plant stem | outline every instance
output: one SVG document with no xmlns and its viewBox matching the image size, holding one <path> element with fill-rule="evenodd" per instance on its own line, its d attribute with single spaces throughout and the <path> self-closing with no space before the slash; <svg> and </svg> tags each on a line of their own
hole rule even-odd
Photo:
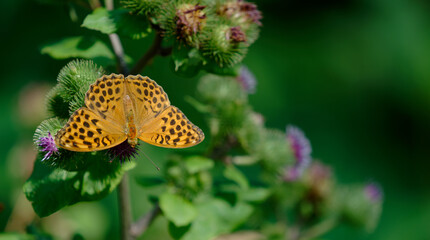
<svg viewBox="0 0 430 240">
<path fill-rule="evenodd" d="M 109 34 L 109 38 L 111 42 L 112 47 L 113 47 L 115 54 L 117 58 L 118 64 L 118 71 L 126 75 L 130 74 L 129 73 L 129 70 L 127 65 L 125 59 L 124 51 L 120 40 L 117 34 Z"/>
<path fill-rule="evenodd" d="M 306 240 L 313 239 L 317 237 L 322 235 L 322 234 L 326 233 L 335 227 L 338 222 L 338 219 L 334 217 L 332 217 L 317 224 L 307 230 L 302 232 L 300 235 L 299 240 Z"/>
<path fill-rule="evenodd" d="M 129 188 L 128 176 L 127 171 L 126 174 L 125 172 L 117 190 L 119 206 L 119 211 L 121 227 L 121 239 L 124 240 L 130 240 L 134 239 L 131 235 L 131 230 L 130 232 L 132 220 L 131 211 L 130 199 Z"/>
<path fill-rule="evenodd" d="M 152 222 L 160 212 L 160 208 L 158 204 L 156 204 L 152 210 L 145 215 L 141 217 L 138 221 L 131 225 L 131 235 L 136 238 L 143 234 Z"/>
<path fill-rule="evenodd" d="M 109 34 L 109 38 L 118 62 L 117 68 L 119 72 L 124 74 L 127 75 L 129 74 L 129 70 L 127 64 L 125 60 L 125 56 L 122 44 L 121 43 L 119 36 L 117 34 L 113 33 L 114 34 Z M 105 6 L 107 10 L 113 10 L 114 8 L 113 0 L 105 0 Z"/>
<path fill-rule="evenodd" d="M 131 74 L 139 74 L 144 68 L 156 55 L 160 53 L 161 49 L 161 46 L 162 38 L 158 32 L 156 32 L 156 35 L 153 42 L 151 46 L 148 50 L 139 60 L 131 71 Z"/>
</svg>

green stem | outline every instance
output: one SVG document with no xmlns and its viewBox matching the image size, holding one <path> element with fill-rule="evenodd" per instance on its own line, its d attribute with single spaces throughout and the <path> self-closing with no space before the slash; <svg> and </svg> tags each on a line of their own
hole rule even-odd
<svg viewBox="0 0 430 240">
<path fill-rule="evenodd" d="M 299 240 L 306 240 L 313 239 L 326 233 L 335 227 L 338 223 L 338 218 L 334 217 L 325 220 L 304 231 L 300 234 Z"/>
<path fill-rule="evenodd" d="M 153 43 L 146 53 L 142 56 L 131 71 L 131 74 L 139 74 L 144 68 L 156 55 L 160 53 L 161 49 L 161 46 L 162 38 L 159 34 L 157 31 Z"/>
<path fill-rule="evenodd" d="M 127 172 L 125 173 L 124 173 L 123 177 L 117 189 L 118 196 L 119 210 L 121 229 L 121 240 L 130 240 L 134 239 L 131 234 L 131 226 L 132 220 L 131 211 L 130 198 L 129 187 L 128 176 Z"/>
</svg>

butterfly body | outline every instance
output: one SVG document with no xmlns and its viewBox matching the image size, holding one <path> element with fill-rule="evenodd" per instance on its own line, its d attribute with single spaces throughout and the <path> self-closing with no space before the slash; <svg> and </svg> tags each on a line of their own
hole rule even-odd
<svg viewBox="0 0 430 240">
<path fill-rule="evenodd" d="M 179 109 L 171 105 L 167 95 L 159 84 L 147 77 L 138 76 L 126 76 L 113 74 L 102 77 L 92 84 L 85 96 L 85 106 L 74 112 L 65 126 L 57 132 L 55 139 L 56 145 L 65 149 L 73 151 L 85 152 L 102 150 L 113 147 L 127 140 L 133 148 L 137 145 L 138 139 L 157 146 L 172 148 L 181 148 L 193 146 L 201 142 L 204 138 L 204 134 L 198 127 L 191 123 Z"/>
<path fill-rule="evenodd" d="M 132 105 L 132 101 L 129 95 L 125 95 L 124 98 L 124 106 L 126 114 L 126 131 L 128 142 L 132 147 L 136 146 L 138 142 L 137 135 L 137 131 L 135 123 L 135 116 Z"/>
</svg>

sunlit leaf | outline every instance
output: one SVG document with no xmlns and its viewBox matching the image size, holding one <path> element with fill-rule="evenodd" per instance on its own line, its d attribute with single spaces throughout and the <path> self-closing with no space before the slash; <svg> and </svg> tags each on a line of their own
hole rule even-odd
<svg viewBox="0 0 430 240">
<path fill-rule="evenodd" d="M 71 37 L 63 39 L 55 43 L 46 45 L 41 49 L 41 54 L 47 54 L 52 57 L 56 59 L 80 58 L 91 59 L 95 62 L 101 65 L 115 65 L 115 57 L 111 50 L 107 47 L 105 43 L 95 38 L 91 38 L 80 36 L 76 37 Z"/>
<path fill-rule="evenodd" d="M 93 13 L 88 15 L 84 20 L 82 26 L 90 29 L 99 31 L 103 33 L 108 34 L 117 33 L 122 35 L 127 36 L 133 39 L 140 39 L 148 35 L 151 31 L 151 29 L 146 18 L 143 16 L 130 14 L 129 10 L 121 9 L 109 11 L 104 8 L 97 8 Z"/>
<path fill-rule="evenodd" d="M 253 210 L 251 206 L 245 203 L 241 202 L 232 207 L 226 201 L 219 199 L 210 199 L 195 205 L 198 211 L 198 215 L 192 223 L 190 230 L 184 235 L 183 240 L 208 240 L 220 235 L 230 232 L 245 222 L 251 214 Z"/>
<path fill-rule="evenodd" d="M 213 167 L 215 165 L 214 164 L 213 160 L 210 159 L 205 157 L 199 156 L 192 156 L 185 159 L 185 167 L 190 174 L 193 174 L 202 171 L 207 170 Z"/>
<path fill-rule="evenodd" d="M 168 193 L 164 193 L 164 194 L 160 196 L 160 207 L 166 218 L 177 226 L 179 227 L 188 225 L 192 221 L 194 220 L 197 215 L 197 212 L 195 208 L 192 203 L 180 196 L 175 194 Z"/>
<path fill-rule="evenodd" d="M 238 170 L 237 168 L 232 165 L 230 165 L 226 167 L 224 171 L 224 175 L 226 178 L 235 182 L 242 188 L 244 189 L 248 189 L 249 187 L 249 183 L 247 179 L 243 174 L 243 173 Z"/>
<path fill-rule="evenodd" d="M 239 192 L 239 198 L 244 201 L 253 202 L 261 202 L 267 199 L 270 195 L 270 190 L 266 188 L 248 188 L 250 189 L 244 190 Z"/>
</svg>

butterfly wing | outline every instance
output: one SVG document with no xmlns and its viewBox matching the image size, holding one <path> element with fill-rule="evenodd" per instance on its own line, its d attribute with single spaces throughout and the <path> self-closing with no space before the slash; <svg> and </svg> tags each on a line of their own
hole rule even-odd
<svg viewBox="0 0 430 240">
<path fill-rule="evenodd" d="M 123 130 L 113 123 L 108 119 L 103 119 L 87 108 L 84 107 L 77 110 L 70 118 L 66 125 L 62 129 L 58 131 L 55 137 L 55 142 L 57 146 L 71 151 L 86 152 L 102 150 L 113 147 L 121 143 L 127 139 L 127 137 Z"/>
<path fill-rule="evenodd" d="M 129 75 L 125 80 L 127 87 L 127 92 L 133 100 L 134 104 L 136 126 L 140 127 L 151 121 L 159 114 L 170 105 L 170 102 L 167 95 L 164 91 L 162 87 L 160 86 L 154 81 L 147 77 L 144 77 L 140 75 L 132 76 L 134 75 Z"/>
<path fill-rule="evenodd" d="M 187 118 L 177 107 L 169 106 L 156 117 L 150 121 L 147 125 L 143 126 L 141 130 L 138 134 L 138 138 L 145 142 L 161 147 L 174 148 L 184 148 L 196 145 L 205 139 L 202 130 L 188 120 Z"/>
<path fill-rule="evenodd" d="M 85 99 L 85 105 L 91 110 L 95 113 L 100 116 L 101 119 L 108 120 L 119 127 L 124 127 L 126 119 L 125 118 L 123 99 L 125 92 L 124 76 L 120 74 L 118 75 L 112 74 L 107 76 L 106 75 L 98 79 L 95 83 L 91 85 L 89 90 L 86 94 Z"/>
</svg>

